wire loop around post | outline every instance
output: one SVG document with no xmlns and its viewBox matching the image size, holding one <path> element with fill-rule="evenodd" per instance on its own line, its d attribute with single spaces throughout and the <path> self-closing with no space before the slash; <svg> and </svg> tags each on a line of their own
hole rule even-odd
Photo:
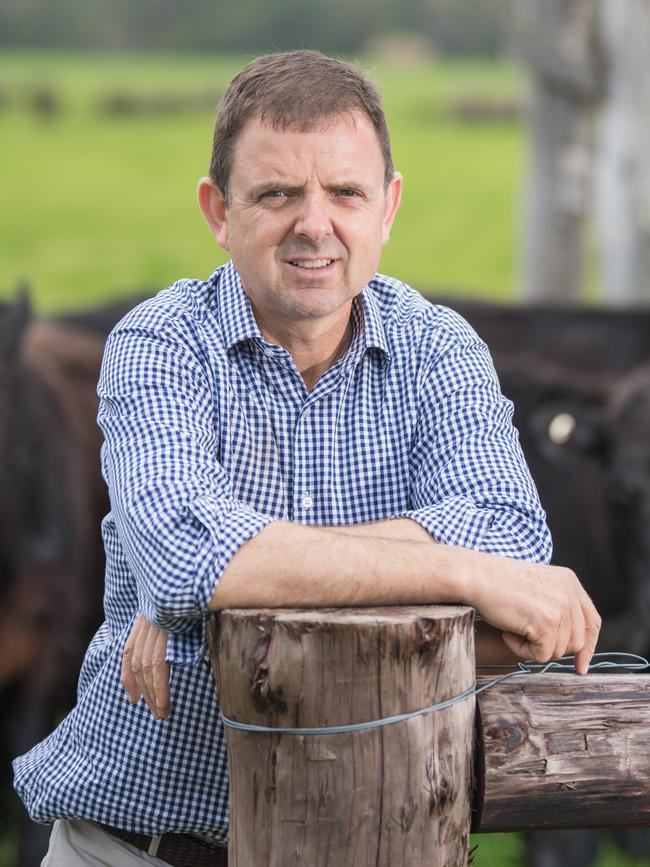
<svg viewBox="0 0 650 867">
<path fill-rule="evenodd" d="M 418 710 L 376 720 L 348 725 L 315 727 L 271 727 L 254 725 L 235 721 L 222 716 L 224 726 L 236 730 L 246 732 L 269 733 L 305 736 L 328 735 L 351 733 L 377 728 L 405 721 L 419 715 L 431 713 L 449 708 L 471 697 L 479 694 L 501 682 L 514 676 L 525 674 L 542 674 L 551 670 L 576 673 L 575 664 L 567 660 L 574 660 L 574 656 L 570 655 L 544 663 L 535 663 L 531 661 L 519 662 L 515 670 L 499 676 L 479 686 L 475 683 L 471 688 L 442 702 Z M 599 658 L 598 662 L 589 664 L 588 671 L 642 671 L 650 668 L 650 662 L 640 655 L 623 652 L 595 653 L 593 659 Z M 477 668 L 495 669 L 506 668 L 511 669 L 511 665 L 477 666 Z M 629 661 L 616 661 L 616 659 Z"/>
</svg>

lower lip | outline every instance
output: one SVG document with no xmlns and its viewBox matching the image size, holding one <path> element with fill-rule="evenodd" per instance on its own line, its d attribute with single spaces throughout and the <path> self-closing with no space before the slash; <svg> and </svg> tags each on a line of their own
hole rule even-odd
<svg viewBox="0 0 650 867">
<path fill-rule="evenodd" d="M 335 269 L 338 260 L 333 260 L 330 264 L 322 267 L 312 268 L 302 267 L 298 265 L 295 265 L 290 262 L 286 263 L 290 268 L 293 273 L 309 278 L 316 279 L 330 275 Z"/>
</svg>

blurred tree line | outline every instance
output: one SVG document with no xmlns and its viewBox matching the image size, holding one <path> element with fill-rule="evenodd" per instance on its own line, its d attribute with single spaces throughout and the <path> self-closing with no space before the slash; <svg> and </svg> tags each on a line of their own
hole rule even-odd
<svg viewBox="0 0 650 867">
<path fill-rule="evenodd" d="M 356 52 L 362 50 L 372 38 L 385 33 L 407 31 L 429 37 L 436 50 L 449 55 L 492 55 L 500 53 L 507 47 L 511 0 L 326 0 L 186 0 L 181 4 L 174 0 L 37 0 L 4 0 L 0 5 L 0 45 L 18 47 L 103 49 L 116 51 L 133 50 L 266 51 L 270 49 L 317 48 L 327 52 Z"/>
</svg>

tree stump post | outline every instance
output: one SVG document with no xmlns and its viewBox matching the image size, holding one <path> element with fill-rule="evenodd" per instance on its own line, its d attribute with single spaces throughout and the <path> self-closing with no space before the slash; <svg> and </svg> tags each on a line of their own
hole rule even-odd
<svg viewBox="0 0 650 867">
<path fill-rule="evenodd" d="M 475 701 L 473 695 L 454 706 L 386 726 L 349 733 L 312 736 L 227 730 L 230 775 L 230 827 L 229 860 L 231 867 L 425 867 L 467 867 L 473 775 L 472 770 Z M 472 688 L 475 676 L 473 610 L 459 605 L 368 609 L 288 610 L 227 610 L 212 619 L 210 647 L 223 715 L 238 722 L 275 728 L 337 726 L 376 720 L 433 705 Z"/>
</svg>

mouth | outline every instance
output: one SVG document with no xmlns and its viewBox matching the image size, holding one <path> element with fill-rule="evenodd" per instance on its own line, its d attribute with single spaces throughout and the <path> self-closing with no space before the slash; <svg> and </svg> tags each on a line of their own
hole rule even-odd
<svg viewBox="0 0 650 867">
<path fill-rule="evenodd" d="M 299 258 L 287 260 L 287 264 L 296 269 L 301 270 L 308 271 L 314 274 L 326 272 L 333 267 L 337 260 L 330 258 L 307 259 Z"/>
</svg>

